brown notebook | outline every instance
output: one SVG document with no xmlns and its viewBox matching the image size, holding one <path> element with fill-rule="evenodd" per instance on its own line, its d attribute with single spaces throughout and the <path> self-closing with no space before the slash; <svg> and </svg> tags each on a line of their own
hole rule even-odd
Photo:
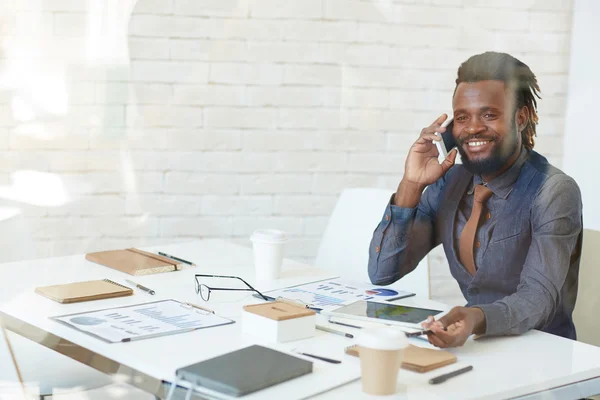
<svg viewBox="0 0 600 400">
<path fill-rule="evenodd" d="M 152 253 L 146 252 L 138 249 L 130 248 L 131 249 L 105 251 L 86 254 L 87 260 L 133 275 L 145 275 L 180 270 L 185 265 L 168 258 Z"/>
<path fill-rule="evenodd" d="M 60 303 L 72 303 L 95 300 L 117 297 L 128 296 L 133 294 L 133 289 L 129 287 L 120 284 L 108 279 L 96 280 L 49 286 L 35 288 L 35 292 Z"/>
<path fill-rule="evenodd" d="M 409 345 L 405 351 L 402 364 L 402 368 L 413 371 L 423 373 L 457 362 L 456 356 L 448 351 L 432 349 Z M 356 345 L 345 348 L 348 355 L 359 356 L 360 347 Z"/>
</svg>

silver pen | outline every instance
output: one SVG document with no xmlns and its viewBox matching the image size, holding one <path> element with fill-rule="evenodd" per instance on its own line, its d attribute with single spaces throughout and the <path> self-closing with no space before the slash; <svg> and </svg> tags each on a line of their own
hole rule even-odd
<svg viewBox="0 0 600 400">
<path fill-rule="evenodd" d="M 155 295 L 155 291 L 151 289 L 140 284 L 138 284 L 130 280 L 126 279 L 125 280 L 126 282 L 141 290 L 142 290 L 151 295 Z"/>
<path fill-rule="evenodd" d="M 316 325 L 316 329 L 326 332 L 338 335 L 347 337 L 348 338 L 354 338 L 354 335 L 340 331 L 336 330 L 326 327 L 318 325 Z"/>
<path fill-rule="evenodd" d="M 126 338 L 121 339 L 121 342 L 128 342 L 147 339 L 153 338 L 170 335 L 182 333 L 191 332 L 198 329 L 199 328 L 188 328 L 180 330 L 176 331 L 172 331 L 162 332 L 152 334 L 136 336 L 132 337 Z"/>
</svg>

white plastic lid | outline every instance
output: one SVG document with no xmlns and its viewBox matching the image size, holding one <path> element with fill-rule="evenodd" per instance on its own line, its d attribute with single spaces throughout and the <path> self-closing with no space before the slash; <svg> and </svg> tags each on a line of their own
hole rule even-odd
<svg viewBox="0 0 600 400">
<path fill-rule="evenodd" d="M 387 327 L 378 327 L 361 331 L 357 338 L 357 344 L 362 347 L 381 350 L 396 350 L 404 348 L 408 346 L 408 340 L 406 337 L 405 333 L 399 330 Z"/>
<path fill-rule="evenodd" d="M 287 242 L 288 239 L 286 234 L 284 231 L 272 229 L 259 229 L 254 231 L 250 238 L 251 241 L 255 241 L 269 243 L 280 243 Z"/>
</svg>

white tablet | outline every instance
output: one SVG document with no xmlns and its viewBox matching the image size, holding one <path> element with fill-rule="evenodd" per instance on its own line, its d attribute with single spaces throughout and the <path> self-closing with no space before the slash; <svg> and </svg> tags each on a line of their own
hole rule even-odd
<svg viewBox="0 0 600 400">
<path fill-rule="evenodd" d="M 401 305 L 369 301 L 358 301 L 347 305 L 343 306 L 330 311 L 322 311 L 321 314 L 335 317 L 352 319 L 396 325 L 413 328 L 420 329 L 420 323 L 426 320 L 428 316 L 440 317 L 445 311 Z"/>
</svg>

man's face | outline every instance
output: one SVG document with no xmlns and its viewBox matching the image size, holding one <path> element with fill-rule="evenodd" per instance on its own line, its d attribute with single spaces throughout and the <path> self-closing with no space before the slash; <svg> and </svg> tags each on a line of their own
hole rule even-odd
<svg viewBox="0 0 600 400">
<path fill-rule="evenodd" d="M 503 170 L 507 163 L 514 160 L 515 153 L 519 151 L 521 146 L 521 136 L 517 128 L 513 100 L 507 92 L 504 82 L 491 80 L 471 83 L 460 83 L 457 88 L 453 100 L 454 127 L 453 133 L 456 140 L 463 165 L 472 173 L 480 175 L 492 175 Z"/>
</svg>

